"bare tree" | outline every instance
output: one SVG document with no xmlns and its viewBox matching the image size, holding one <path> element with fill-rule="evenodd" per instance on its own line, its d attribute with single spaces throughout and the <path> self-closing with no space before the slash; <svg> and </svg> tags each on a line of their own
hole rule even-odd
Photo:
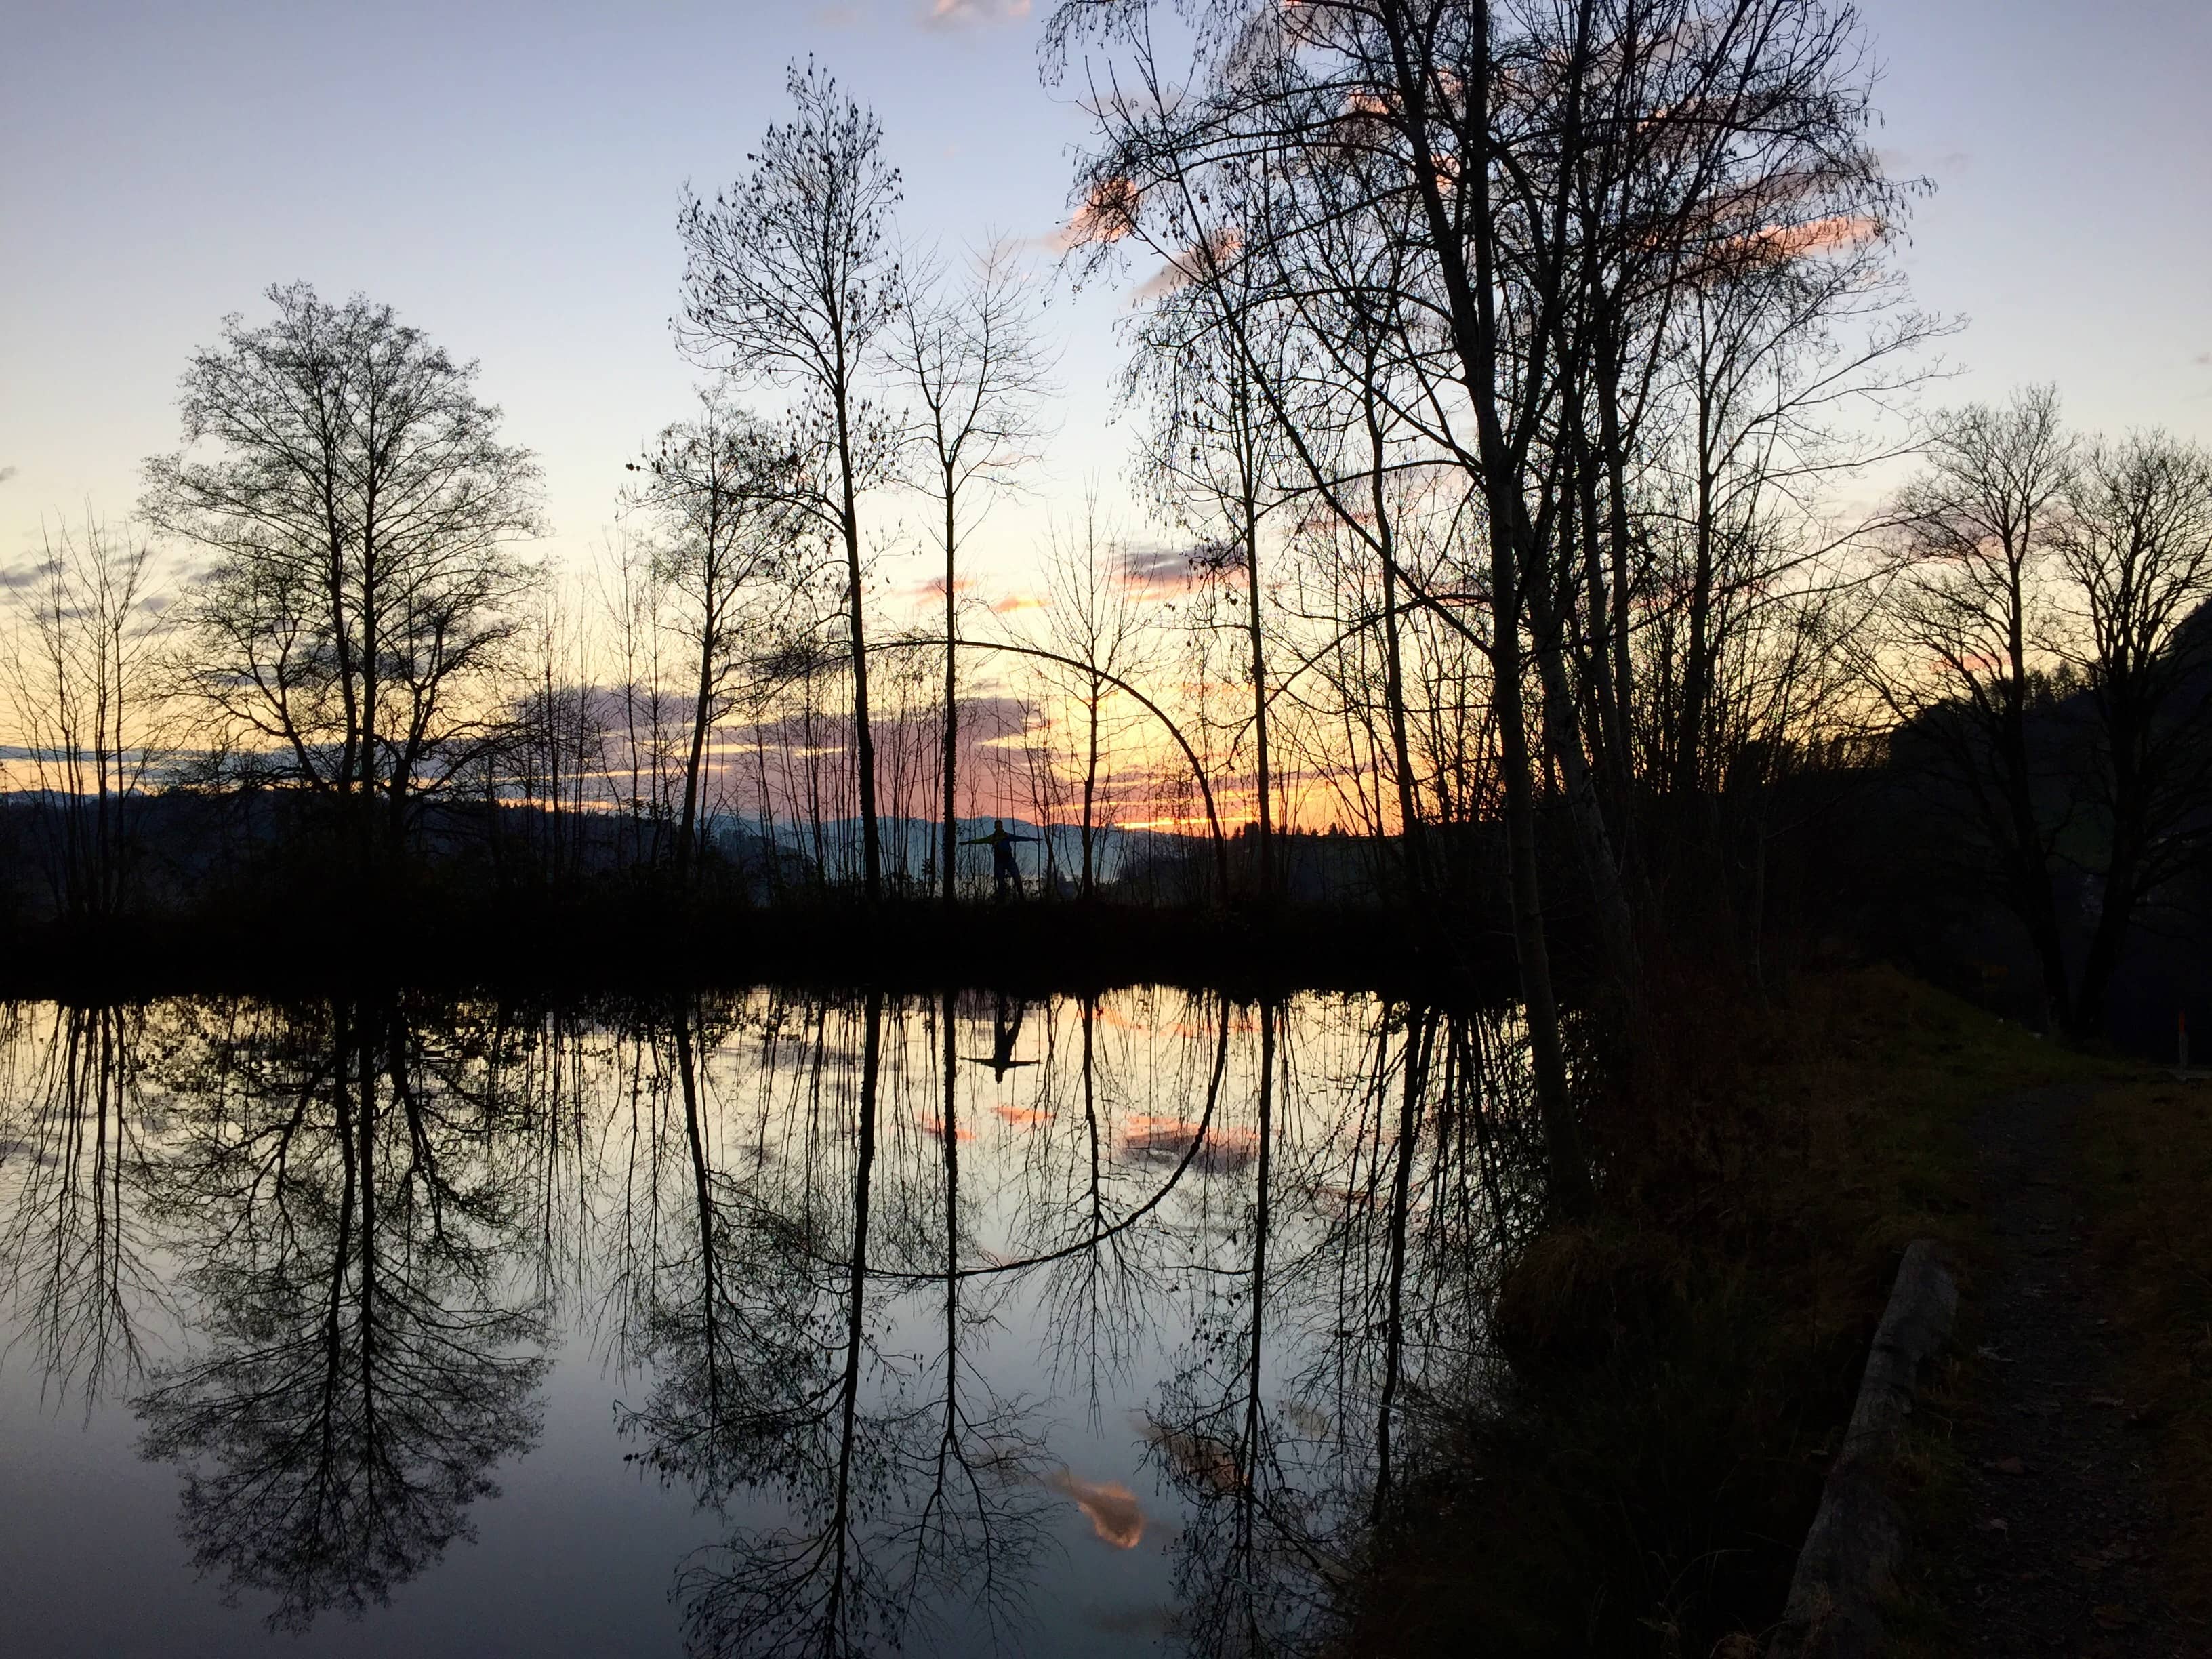
<svg viewBox="0 0 2212 1659">
<path fill-rule="evenodd" d="M 590 680 L 589 613 L 569 604 L 568 592 L 550 580 L 540 586 L 533 609 L 517 641 L 519 695 L 511 700 L 505 742 L 487 757 L 489 808 L 494 837 L 501 838 L 502 797 L 520 796 L 537 876 L 560 883 L 580 874 L 586 855 L 586 803 L 595 780 L 605 773 L 606 720 Z"/>
<path fill-rule="evenodd" d="M 2069 483 L 2067 520 L 2056 540 L 2067 584 L 2064 653 L 2086 680 L 2095 714 L 2098 741 L 2085 793 L 2105 835 L 2100 909 L 2086 951 L 2074 1006 L 2076 1025 L 2087 1033 L 2102 1030 L 2106 995 L 2130 927 L 2146 900 L 2186 866 L 2212 804 L 2212 736 L 2208 736 L 2206 678 L 2212 666 L 2212 453 L 2160 431 L 2094 446 Z"/>
<path fill-rule="evenodd" d="M 1109 761 L 1114 724 L 1110 705 L 1121 682 L 1141 674 L 1150 635 L 1128 583 L 1126 550 L 1104 522 L 1095 488 L 1087 494 L 1079 521 L 1054 529 L 1047 554 L 1046 603 L 1040 612 L 1050 645 L 1062 660 L 1080 666 L 1060 668 L 1080 713 L 1081 731 L 1073 739 L 1081 793 L 1079 897 L 1088 902 L 1096 896 L 1102 771 Z"/>
<path fill-rule="evenodd" d="M 649 546 L 625 539 L 603 549 L 592 580 L 617 672 L 622 726 L 622 750 L 617 770 L 628 781 L 618 803 L 630 833 L 629 857 L 633 864 L 659 861 L 667 821 L 672 814 L 670 769 L 676 714 L 665 687 L 661 653 L 668 630 L 663 622 L 667 597 Z"/>
<path fill-rule="evenodd" d="M 88 514 L 81 531 L 52 530 L 8 606 L 18 638 L 0 670 L 47 844 L 48 879 L 57 909 L 75 917 L 112 915 L 130 898 L 139 840 L 132 807 L 151 782 L 169 740 L 157 681 L 167 632 L 162 622 L 168 599 L 155 584 L 152 545 L 128 526 L 113 529 Z"/>
<path fill-rule="evenodd" d="M 387 307 L 357 295 L 334 306 L 303 283 L 269 289 L 274 320 L 250 328 L 238 314 L 225 319 L 220 343 L 195 353 L 181 383 L 185 450 L 149 460 L 144 509 L 151 522 L 210 551 L 216 562 L 188 605 L 191 685 L 247 768 L 344 804 L 365 860 L 398 846 L 416 797 L 440 786 L 495 732 L 481 691 L 494 674 L 515 626 L 511 605 L 532 580 L 512 544 L 538 532 L 538 470 L 529 452 L 499 441 L 500 410 L 476 396 L 477 365 L 455 362 Z"/>
<path fill-rule="evenodd" d="M 665 428 L 654 453 L 630 466 L 647 479 L 630 499 L 654 520 L 659 538 L 653 556 L 655 577 L 678 601 L 684 641 L 694 667 L 675 854 L 679 882 L 688 878 L 696 861 L 696 827 L 702 809 L 702 774 L 709 732 L 728 708 L 732 676 L 741 665 L 750 602 L 757 601 L 764 584 L 776 588 L 793 567 L 792 462 L 783 434 L 717 395 L 707 393 L 695 418 Z"/>
<path fill-rule="evenodd" d="M 798 445 L 812 463 L 800 506 L 845 556 L 854 750 L 866 893 L 871 903 L 882 896 L 882 861 L 871 720 L 860 496 L 888 478 L 896 448 L 896 425 L 868 395 L 871 350 L 899 308 L 900 276 L 889 238 L 891 213 L 901 198 L 900 173 L 883 157 L 879 125 L 811 60 L 787 73 L 794 118 L 769 128 L 745 179 L 709 201 L 688 194 L 678 222 L 687 252 L 683 343 L 696 356 L 726 367 L 739 377 L 795 389 Z"/>
<path fill-rule="evenodd" d="M 939 863 L 941 897 L 948 907 L 955 902 L 958 732 L 958 548 L 995 495 L 1009 488 L 1040 433 L 1036 406 L 1046 383 L 1046 362 L 1011 246 L 994 241 L 975 262 L 973 275 L 947 293 L 943 270 L 929 266 L 907 274 L 900 323 L 890 348 L 900 377 L 915 401 L 912 440 L 921 454 L 921 486 L 940 511 L 936 531 L 942 556 L 945 652 L 941 768 L 942 812 Z"/>
<path fill-rule="evenodd" d="M 1252 752 L 1256 895 L 1263 904 L 1278 896 L 1274 849 L 1276 775 L 1271 750 L 1269 642 L 1261 540 L 1268 514 L 1281 502 L 1282 445 L 1254 357 L 1259 348 L 1243 331 L 1249 301 L 1250 265 L 1227 255 L 1230 243 L 1220 242 L 1188 262 L 1207 267 L 1207 281 L 1181 283 L 1158 304 L 1138 336 L 1139 349 L 1124 383 L 1129 393 L 1151 392 L 1151 440 L 1142 464 L 1149 485 L 1168 511 L 1203 539 L 1194 568 L 1214 589 L 1242 590 L 1237 620 L 1247 694 L 1243 732 Z"/>
<path fill-rule="evenodd" d="M 1938 416 L 1929 437 L 1927 467 L 1894 504 L 1903 540 L 1880 640 L 1859 647 L 1870 679 L 1912 740 L 1940 761 L 1942 776 L 1996 863 L 1998 886 L 2037 952 L 2052 1015 L 2070 1021 L 2073 1001 L 2052 883 L 2053 858 L 2063 823 L 2049 809 L 2054 757 L 2031 737 L 2031 718 L 2039 701 L 2048 702 L 2054 670 L 2048 572 L 2077 463 L 2076 447 L 2062 428 L 2056 392 L 2046 386 L 2021 392 L 2005 409 L 1978 404 Z"/>
</svg>

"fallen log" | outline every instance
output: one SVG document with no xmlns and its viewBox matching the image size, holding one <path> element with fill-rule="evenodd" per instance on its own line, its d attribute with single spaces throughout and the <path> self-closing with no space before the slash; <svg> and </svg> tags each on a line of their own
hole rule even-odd
<svg viewBox="0 0 2212 1659">
<path fill-rule="evenodd" d="M 1905 1541 L 1905 1525 L 1886 1483 L 1899 1438 L 1911 1414 L 1921 1369 L 1948 1341 L 1957 1308 L 1956 1279 L 1932 1242 L 1920 1239 L 1905 1249 L 1884 1316 L 1876 1332 L 1844 1446 L 1831 1467 L 1820 1503 L 1799 1556 L 1780 1628 L 1768 1645 L 1769 1659 L 1870 1659 L 1882 1649 L 1881 1599 L 1893 1589 Z"/>
</svg>

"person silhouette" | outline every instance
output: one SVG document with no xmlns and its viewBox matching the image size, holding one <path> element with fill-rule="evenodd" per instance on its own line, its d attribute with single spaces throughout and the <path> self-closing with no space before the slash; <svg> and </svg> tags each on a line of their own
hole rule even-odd
<svg viewBox="0 0 2212 1659">
<path fill-rule="evenodd" d="M 1014 850 L 1015 842 L 1042 841 L 1042 836 L 1008 831 L 1000 818 L 994 818 L 992 830 L 987 835 L 964 840 L 961 844 L 969 846 L 988 845 L 992 849 L 994 901 L 1001 902 L 1021 895 L 1021 879 Z"/>
</svg>

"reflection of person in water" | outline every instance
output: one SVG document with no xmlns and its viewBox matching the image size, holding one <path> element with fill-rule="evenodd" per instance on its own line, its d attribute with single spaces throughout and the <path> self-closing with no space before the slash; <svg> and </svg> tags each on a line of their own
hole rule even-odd
<svg viewBox="0 0 2212 1659">
<path fill-rule="evenodd" d="M 966 840 L 961 844 L 970 846 L 988 845 L 992 848 L 994 901 L 1001 902 L 1021 896 L 1021 881 L 1014 848 L 1016 842 L 1041 841 L 1041 836 L 1007 831 L 1000 819 L 994 818 L 991 833 Z"/>
<path fill-rule="evenodd" d="M 994 1018 L 993 1053 L 989 1057 L 969 1056 L 970 1063 L 990 1066 L 999 1081 L 1003 1081 L 1006 1073 L 1015 1068 L 1036 1065 L 1038 1061 L 1013 1059 L 1013 1050 L 1018 1040 L 1026 1005 L 1018 1000 L 1011 1006 L 1003 992 L 996 995 Z"/>
</svg>

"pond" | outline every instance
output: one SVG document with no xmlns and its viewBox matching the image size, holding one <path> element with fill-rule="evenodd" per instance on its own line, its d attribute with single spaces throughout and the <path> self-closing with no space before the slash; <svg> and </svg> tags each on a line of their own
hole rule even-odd
<svg viewBox="0 0 2212 1659">
<path fill-rule="evenodd" d="M 226 995 L 100 1007 L 0 1006 L 0 1540 L 12 1650 L 45 1655 L 1004 1653 L 1073 1656 L 1304 1650 L 1326 1636 L 1376 1507 L 1417 1461 L 1432 1404 L 1484 1386 L 1479 1276 L 1533 1216 L 1538 1182 L 1517 1018 L 1330 994 L 1243 1004 L 1213 994 L 1139 988 L 1086 998 L 752 992 L 555 1004 L 411 994 L 289 1004 Z"/>
</svg>

